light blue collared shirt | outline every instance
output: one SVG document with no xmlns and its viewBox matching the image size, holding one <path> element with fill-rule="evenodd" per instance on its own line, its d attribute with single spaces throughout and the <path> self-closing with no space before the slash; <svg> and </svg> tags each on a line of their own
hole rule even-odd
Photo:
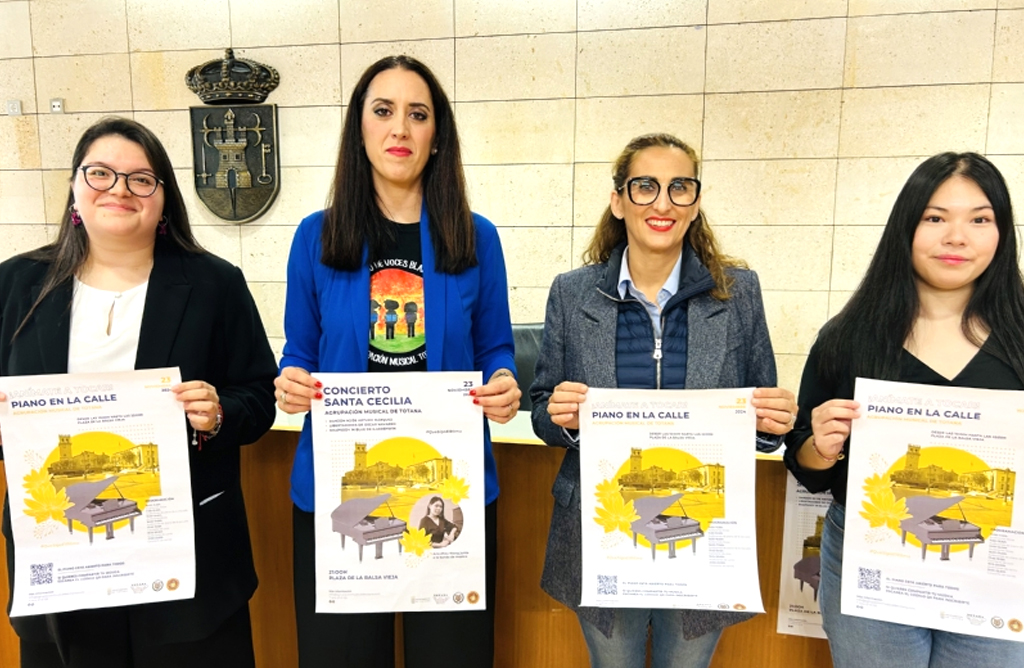
<svg viewBox="0 0 1024 668">
<path fill-rule="evenodd" d="M 662 334 L 660 313 L 671 298 L 678 291 L 680 282 L 682 254 L 681 253 L 668 277 L 656 296 L 657 303 L 652 302 L 633 284 L 628 262 L 628 246 L 624 249 L 619 274 L 618 291 L 620 298 L 624 299 L 629 295 L 637 299 L 646 309 L 651 319 L 656 338 L 661 338 Z"/>
</svg>

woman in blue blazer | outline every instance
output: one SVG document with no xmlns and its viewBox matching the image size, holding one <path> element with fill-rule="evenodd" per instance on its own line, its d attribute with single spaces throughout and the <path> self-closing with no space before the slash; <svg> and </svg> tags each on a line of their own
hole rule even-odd
<svg viewBox="0 0 1024 668">
<path fill-rule="evenodd" d="M 586 266 L 556 277 L 549 294 L 542 345 L 531 390 L 533 429 L 547 444 L 568 448 L 552 491 L 556 497 L 541 587 L 577 613 L 595 668 L 643 667 L 649 628 L 653 631 L 652 668 L 702 668 L 708 665 L 722 629 L 748 618 L 750 614 L 697 610 L 581 608 L 581 502 L 578 429 L 579 404 L 585 401 L 588 387 L 695 389 L 758 386 L 753 403 L 757 410 L 758 449 L 774 450 L 793 423 L 796 406 L 792 392 L 776 387 L 776 369 L 756 274 L 719 252 L 700 206 L 699 162 L 695 151 L 675 137 L 656 133 L 632 139 L 614 165 L 611 201 L 585 254 Z"/>
<path fill-rule="evenodd" d="M 370 66 L 352 90 L 329 207 L 306 218 L 297 230 L 289 258 L 285 327 L 287 339 L 277 384 L 280 408 L 289 413 L 305 412 L 320 395 L 314 372 L 417 371 L 481 370 L 487 382 L 471 391 L 487 418 L 504 424 L 518 411 L 520 393 L 516 382 L 504 260 L 495 226 L 469 210 L 456 128 L 450 102 L 431 71 L 413 57 L 387 57 Z M 312 442 L 308 415 L 300 437 L 292 474 L 296 613 L 301 667 L 348 666 L 389 668 L 394 665 L 394 614 L 315 614 L 313 509 L 314 505 Z M 484 612 L 406 613 L 404 626 L 407 666 L 491 666 L 493 661 L 493 603 Z M 487 601 L 493 602 L 495 575 L 497 474 L 485 423 Z M 454 653 L 421 651 L 459 627 L 465 638 Z M 398 308 L 413 309 L 422 315 L 416 328 L 396 328 Z"/>
</svg>

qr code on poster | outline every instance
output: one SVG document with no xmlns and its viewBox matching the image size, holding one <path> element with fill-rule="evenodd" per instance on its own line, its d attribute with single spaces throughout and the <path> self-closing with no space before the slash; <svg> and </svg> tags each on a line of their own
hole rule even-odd
<svg viewBox="0 0 1024 668">
<path fill-rule="evenodd" d="M 858 569 L 858 589 L 881 591 L 881 569 L 871 569 L 860 567 Z"/>
<path fill-rule="evenodd" d="M 53 563 L 48 563 L 44 564 L 31 564 L 30 585 L 48 585 L 53 583 Z"/>
<path fill-rule="evenodd" d="M 617 576 L 601 575 L 598 575 L 597 595 L 617 595 Z"/>
</svg>

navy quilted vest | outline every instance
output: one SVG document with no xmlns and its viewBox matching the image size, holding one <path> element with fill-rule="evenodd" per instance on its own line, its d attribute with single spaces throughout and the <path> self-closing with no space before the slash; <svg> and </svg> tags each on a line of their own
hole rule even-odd
<svg viewBox="0 0 1024 668">
<path fill-rule="evenodd" d="M 616 375 L 618 388 L 649 389 L 685 389 L 687 358 L 687 303 L 689 299 L 712 290 L 716 284 L 687 243 L 684 248 L 679 290 L 662 309 L 662 341 L 656 342 L 650 316 L 642 304 L 631 296 L 618 300 L 617 285 L 613 294 L 619 302 L 616 333 Z M 618 278 L 618 267 L 612 275 Z"/>
</svg>

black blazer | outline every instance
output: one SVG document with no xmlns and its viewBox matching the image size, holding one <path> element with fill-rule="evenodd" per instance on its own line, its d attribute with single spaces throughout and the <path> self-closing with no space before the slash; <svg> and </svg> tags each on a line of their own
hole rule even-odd
<svg viewBox="0 0 1024 668">
<path fill-rule="evenodd" d="M 132 633 L 143 633 L 148 643 L 189 642 L 206 638 L 251 598 L 257 584 L 240 481 L 240 446 L 255 441 L 269 429 L 276 415 L 273 382 L 278 369 L 261 321 L 240 269 L 213 255 L 182 252 L 164 239 L 158 239 L 147 291 L 135 365 L 136 369 L 180 366 L 182 380 L 204 380 L 217 388 L 224 414 L 222 430 L 199 449 L 189 445 L 194 515 L 197 582 L 195 599 L 135 606 L 132 611 Z M 12 343 L 13 335 L 39 294 L 49 264 L 19 256 L 0 263 L 0 376 L 67 373 L 72 287 L 70 280 L 47 296 Z M 63 644 L 60 629 L 71 617 L 62 614 L 13 618 L 11 623 L 23 640 Z M 3 533 L 7 542 L 8 577 L 13 591 L 14 552 L 8 501 L 4 500 Z M 224 493 L 201 507 L 198 502 L 220 492 Z M 71 613 L 78 618 L 89 613 Z"/>
</svg>

